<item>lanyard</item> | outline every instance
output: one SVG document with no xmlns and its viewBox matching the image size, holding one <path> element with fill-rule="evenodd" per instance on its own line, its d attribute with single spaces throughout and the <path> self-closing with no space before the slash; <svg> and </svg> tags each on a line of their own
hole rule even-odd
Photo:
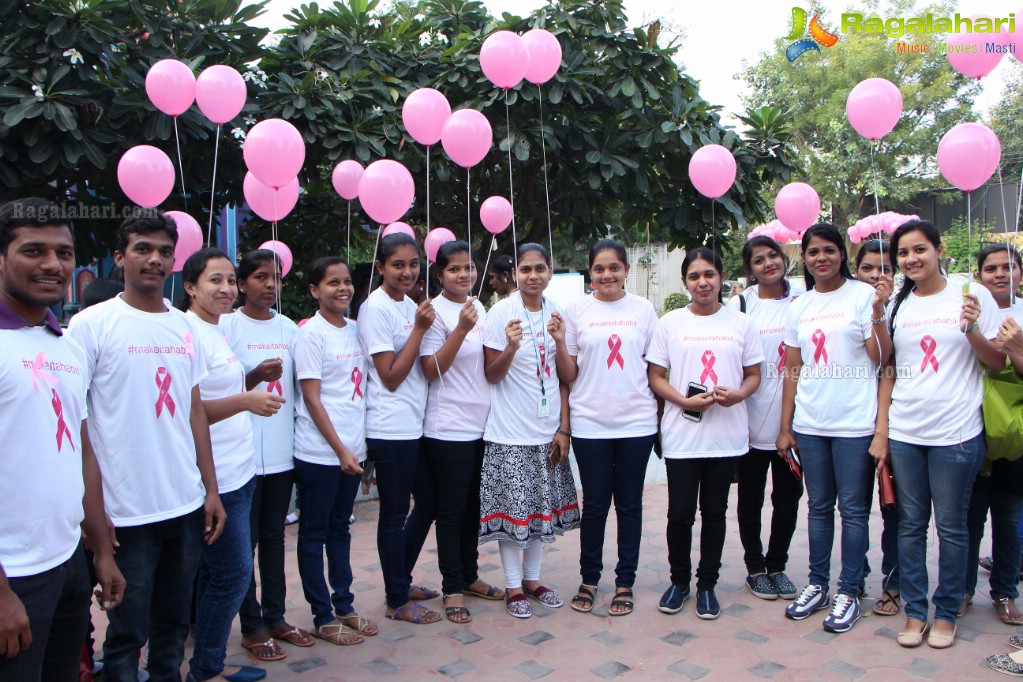
<svg viewBox="0 0 1023 682">
<path fill-rule="evenodd" d="M 540 324 L 540 335 L 538 336 L 532 322 L 529 310 L 525 308 L 523 301 L 523 309 L 525 312 L 528 325 L 529 324 L 532 336 L 534 351 L 536 358 L 538 376 L 540 381 L 541 395 L 545 396 L 545 388 L 543 375 L 547 368 L 547 356 L 546 349 L 543 356 L 540 355 L 540 344 L 538 339 L 543 337 L 545 328 L 544 323 L 544 301 L 541 297 Z"/>
</svg>

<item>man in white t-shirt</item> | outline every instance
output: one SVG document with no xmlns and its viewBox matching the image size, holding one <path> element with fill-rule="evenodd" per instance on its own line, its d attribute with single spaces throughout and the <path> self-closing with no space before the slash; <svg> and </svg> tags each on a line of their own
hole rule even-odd
<svg viewBox="0 0 1023 682">
<path fill-rule="evenodd" d="M 77 675 L 89 619 L 91 585 L 82 539 L 82 524 L 91 542 L 103 609 L 115 608 L 123 597 L 124 580 L 116 565 L 105 519 L 99 468 L 83 424 L 87 375 L 83 354 L 77 344 L 63 336 L 60 325 L 49 306 L 59 303 L 73 274 L 75 255 L 71 228 L 56 205 L 41 199 L 20 199 L 0 206 L 0 343 L 5 350 L 0 356 L 0 440 L 6 447 L 0 462 L 0 680 L 74 680 Z"/>
<path fill-rule="evenodd" d="M 160 213 L 128 219 L 122 224 L 117 239 L 114 262 L 123 269 L 125 289 L 122 295 L 78 313 L 71 321 L 68 334 L 84 348 L 89 376 L 89 425 L 102 471 L 107 512 L 116 528 L 119 545 L 115 560 L 131 586 L 120 609 L 111 614 L 104 644 L 104 679 L 110 682 L 135 682 L 140 648 L 149 640 L 149 673 L 154 680 L 179 680 L 188 628 L 193 585 L 198 568 L 201 542 L 214 543 L 227 520 L 219 496 L 211 449 L 208 420 L 200 399 L 199 382 L 206 370 L 198 334 L 184 314 L 170 306 L 163 296 L 164 283 L 173 266 L 177 231 L 173 220 Z"/>
</svg>

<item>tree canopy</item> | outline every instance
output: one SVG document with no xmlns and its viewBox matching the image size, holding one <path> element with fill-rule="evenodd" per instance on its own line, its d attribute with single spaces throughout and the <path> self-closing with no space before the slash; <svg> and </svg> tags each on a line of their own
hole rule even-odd
<svg viewBox="0 0 1023 682">
<path fill-rule="evenodd" d="M 650 237 L 684 246 L 699 244 L 736 227 L 766 219 L 763 189 L 788 180 L 792 158 L 777 111 L 764 107 L 745 118 L 749 129 L 740 133 L 721 125 L 717 107 L 701 98 L 697 82 L 673 62 L 678 44 L 659 45 L 657 24 L 630 28 L 621 0 L 561 2 L 544 6 L 528 17 L 491 17 L 478 0 L 399 1 L 384 14 L 375 0 L 303 5 L 287 17 L 288 26 L 271 40 L 250 22 L 263 11 L 263 3 L 245 4 L 240 0 L 78 0 L 0 1 L 5 26 L 14 27 L 0 39 L 0 180 L 8 196 L 35 194 L 91 205 L 129 204 L 116 183 L 116 161 L 135 144 L 154 144 L 176 159 L 173 120 L 150 105 L 144 91 L 145 70 L 159 59 L 173 57 L 189 63 L 196 72 L 217 62 L 237 67 L 246 78 L 250 95 L 244 111 L 221 132 L 214 209 L 241 201 L 241 145 L 245 132 L 259 119 L 279 117 L 295 123 L 305 138 L 308 153 L 300 179 L 304 192 L 295 211 L 279 224 L 281 238 L 304 260 L 343 248 L 347 204 L 330 188 L 330 170 L 341 159 L 394 158 L 407 166 L 417 182 L 416 201 L 406 219 L 415 226 L 426 223 L 426 150 L 408 136 L 401 124 L 401 104 L 414 89 L 430 85 L 444 92 L 454 108 L 473 107 L 483 111 L 495 131 L 495 149 L 470 173 L 471 193 L 467 199 L 466 174 L 435 148 L 430 152 L 431 225 L 444 224 L 463 236 L 468 214 L 479 236 L 478 206 L 487 195 L 508 195 L 509 151 L 519 240 L 546 241 L 548 191 L 558 260 L 568 260 L 574 245 L 611 232 L 627 240 Z M 485 80 L 477 56 L 483 40 L 494 30 L 523 31 L 545 27 L 559 38 L 565 57 L 556 78 L 540 87 L 525 82 L 505 93 Z M 203 223 L 210 204 L 214 126 L 194 107 L 178 118 L 189 212 Z M 692 188 L 687 172 L 689 158 L 701 145 L 719 143 L 733 151 L 738 165 L 737 182 L 715 207 Z M 85 255 L 100 255 L 111 243 L 117 220 L 86 221 Z M 247 247 L 267 238 L 270 228 L 256 218 L 242 236 Z M 186 209 L 177 190 L 162 208 Z M 368 223 L 355 201 L 354 224 Z M 549 184 L 544 188 L 543 152 L 547 155 Z M 364 246 L 372 236 L 356 230 Z"/>
</svg>

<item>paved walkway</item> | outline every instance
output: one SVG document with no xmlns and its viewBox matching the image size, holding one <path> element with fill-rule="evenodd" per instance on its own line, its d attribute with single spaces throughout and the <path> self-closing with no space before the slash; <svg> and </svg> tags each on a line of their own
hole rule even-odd
<svg viewBox="0 0 1023 682">
<path fill-rule="evenodd" d="M 981 571 L 977 602 L 959 623 L 957 643 L 948 650 L 902 649 L 894 641 L 905 617 L 866 616 L 848 633 L 833 636 L 820 628 L 825 611 L 798 623 L 783 618 L 784 601 L 769 602 L 753 597 L 743 586 L 745 574 L 737 528 L 733 487 L 721 583 L 716 590 L 724 612 L 716 622 L 697 619 L 691 599 L 679 615 L 664 615 L 655 608 L 660 595 L 669 583 L 665 534 L 667 491 L 663 483 L 650 483 L 645 492 L 644 535 L 634 614 L 620 618 L 607 617 L 614 572 L 607 571 L 592 615 L 579 614 L 567 606 L 553 611 L 534 604 L 534 617 L 522 620 L 507 615 L 503 602 L 468 599 L 474 620 L 465 626 L 444 621 L 428 626 L 389 621 L 383 617 L 384 590 L 375 546 L 377 502 L 357 504 L 352 549 L 356 608 L 379 623 L 381 634 L 353 647 L 338 647 L 319 641 L 313 648 L 301 649 L 284 644 L 289 656 L 280 662 L 256 663 L 240 648 L 237 622 L 228 647 L 229 663 L 265 666 L 270 680 L 305 682 L 351 682 L 365 680 L 509 680 L 757 680 L 966 680 L 1005 679 L 985 666 L 985 656 L 1008 650 L 1008 636 L 1022 630 L 999 623 L 986 595 L 987 572 Z M 578 532 L 573 532 L 546 548 L 542 577 L 568 600 L 578 584 Z M 294 555 L 297 525 L 287 528 L 288 621 L 308 629 L 312 619 L 303 598 Z M 871 598 L 861 601 L 866 613 L 880 593 L 880 513 L 872 513 L 870 562 L 875 571 L 867 581 Z M 804 502 L 787 572 L 800 589 L 805 579 L 807 561 Z M 430 537 L 414 576 L 417 582 L 437 589 L 440 584 L 434 540 Z M 496 544 L 481 546 L 481 576 L 497 585 L 504 583 Z M 936 577 L 936 538 L 932 535 L 929 562 L 932 585 Z M 605 566 L 614 566 L 615 546 L 610 541 L 605 548 Z M 614 538 L 614 520 L 609 521 L 608 538 Z M 97 640 L 102 641 L 103 622 L 98 622 Z M 441 600 L 426 603 L 440 611 Z"/>
</svg>

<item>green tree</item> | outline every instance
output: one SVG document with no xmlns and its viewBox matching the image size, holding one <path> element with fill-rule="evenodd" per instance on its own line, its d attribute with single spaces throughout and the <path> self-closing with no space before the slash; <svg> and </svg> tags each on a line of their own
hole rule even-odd
<svg viewBox="0 0 1023 682">
<path fill-rule="evenodd" d="M 899 53 L 897 43 L 917 43 L 921 38 L 908 35 L 893 41 L 883 35 L 843 34 L 837 44 L 818 53 L 809 53 L 790 64 L 784 56 L 785 41 L 778 40 L 774 51 L 762 55 L 757 63 L 747 67 L 741 76 L 753 90 L 746 103 L 751 106 L 771 105 L 791 113 L 792 142 L 802 162 L 805 180 L 817 189 L 825 206 L 830 205 L 831 221 L 840 226 L 850 225 L 864 213 L 873 212 L 874 181 L 881 204 L 904 200 L 939 183 L 934 157 L 940 137 L 951 127 L 968 119 L 979 85 L 949 68 L 945 55 L 932 50 L 927 53 Z M 857 83 L 869 77 L 883 77 L 898 85 L 904 101 L 903 114 L 894 130 L 878 142 L 871 162 L 873 143 L 859 135 L 848 122 L 845 107 L 848 94 Z M 901 0 L 881 6 L 875 2 L 860 10 L 865 16 L 915 16 L 929 11 L 939 16 L 955 9 L 948 3 L 917 8 L 913 0 Z M 836 26 L 839 21 L 820 10 L 823 26 Z"/>
<path fill-rule="evenodd" d="M 999 137 L 1002 150 L 1002 179 L 1007 182 L 1018 182 L 1023 164 L 1023 66 L 1015 59 L 1007 58 L 1002 60 L 1009 63 L 1010 73 L 1006 75 L 1006 86 L 1003 98 L 991 110 L 988 124 Z"/>
</svg>

